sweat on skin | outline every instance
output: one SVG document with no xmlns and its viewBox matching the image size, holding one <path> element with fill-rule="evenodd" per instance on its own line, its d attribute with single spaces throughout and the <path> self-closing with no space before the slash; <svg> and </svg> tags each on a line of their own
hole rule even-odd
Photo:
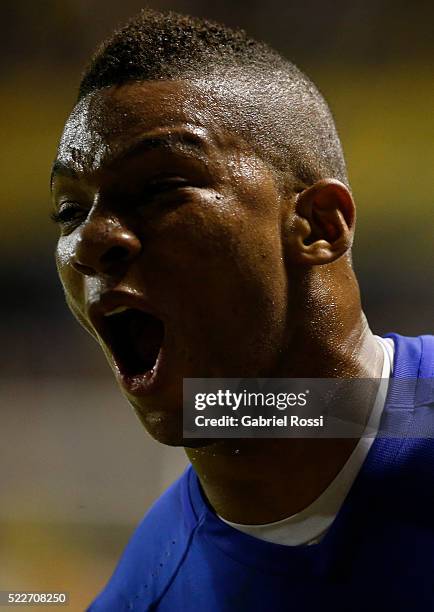
<svg viewBox="0 0 434 612">
<path fill-rule="evenodd" d="M 57 250 L 57 265 L 69 306 L 77 318 L 100 343 L 120 385 L 144 425 L 154 438 L 167 444 L 182 445 L 182 379 L 192 377 L 377 377 L 381 371 L 382 355 L 362 313 L 358 287 L 349 256 L 354 230 L 355 208 L 349 188 L 337 179 L 324 177 L 303 188 L 291 175 L 283 186 L 281 176 L 240 136 L 203 111 L 205 93 L 197 85 L 180 81 L 133 82 L 93 92 L 81 99 L 68 120 L 59 148 L 53 179 L 53 197 L 61 232 Z M 241 522 L 268 522 L 287 516 L 308 504 L 333 478 L 351 452 L 356 441 L 260 441 L 236 443 L 231 441 L 207 442 L 185 449 L 198 474 L 206 474 L 205 492 L 218 513 L 229 520 Z M 152 376 L 125 376 L 99 322 L 105 313 L 122 305 L 145 310 L 164 323 L 164 338 Z M 282 465 L 288 465 L 292 495 L 288 497 L 282 484 Z M 253 502 L 263 485 L 270 500 L 265 507 Z M 304 469 L 291 470 L 291 464 L 302 462 Z M 239 481 L 243 482 L 243 499 L 239 498 Z"/>
</svg>

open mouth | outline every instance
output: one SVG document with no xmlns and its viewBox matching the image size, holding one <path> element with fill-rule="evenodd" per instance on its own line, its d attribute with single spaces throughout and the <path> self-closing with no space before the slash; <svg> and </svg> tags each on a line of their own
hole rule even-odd
<svg viewBox="0 0 434 612">
<path fill-rule="evenodd" d="M 160 319 L 139 309 L 119 307 L 104 315 L 104 338 L 112 353 L 117 368 L 122 377 L 130 379 L 138 377 L 151 376 L 155 369 L 164 338 L 164 324 Z"/>
</svg>

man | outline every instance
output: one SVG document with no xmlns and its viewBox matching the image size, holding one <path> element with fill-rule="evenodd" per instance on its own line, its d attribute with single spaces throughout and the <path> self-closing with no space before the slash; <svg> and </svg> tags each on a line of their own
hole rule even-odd
<svg viewBox="0 0 434 612">
<path fill-rule="evenodd" d="M 326 102 L 306 76 L 271 49 L 223 26 L 182 16 L 144 11 L 102 45 L 83 76 L 78 101 L 66 124 L 53 169 L 54 218 L 61 228 L 56 260 L 69 308 L 101 345 L 121 387 L 148 432 L 163 444 L 184 445 L 192 466 L 151 509 L 132 538 L 108 586 L 91 606 L 90 610 L 205 610 L 209 611 L 356 610 L 429 610 L 434 609 L 433 446 L 429 439 L 344 438 L 184 441 L 182 429 L 182 383 L 184 378 L 270 377 L 379 379 L 391 376 L 425 380 L 433 376 L 433 337 L 406 338 L 393 334 L 383 340 L 373 335 L 362 312 L 357 281 L 350 260 L 356 215 L 339 140 Z M 433 397 L 417 384 L 405 397 L 388 397 L 389 408 L 398 405 L 408 431 L 420 431 Z M 363 398 L 364 420 L 377 429 L 385 402 L 374 395 Z"/>
</svg>

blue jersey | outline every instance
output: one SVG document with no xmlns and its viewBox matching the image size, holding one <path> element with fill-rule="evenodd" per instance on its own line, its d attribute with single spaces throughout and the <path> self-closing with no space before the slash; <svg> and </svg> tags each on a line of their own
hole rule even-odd
<svg viewBox="0 0 434 612">
<path fill-rule="evenodd" d="M 315 545 L 285 546 L 266 542 L 236 530 L 219 519 L 207 504 L 194 470 L 190 467 L 151 508 L 133 535 L 108 585 L 89 608 L 92 612 L 132 610 L 136 611 L 157 610 L 161 612 L 311 612 L 315 611 L 358 612 L 372 610 L 400 612 L 434 611 L 434 440 L 420 437 L 376 439 L 345 501 L 328 531 L 321 541 Z M 395 344 L 394 377 L 434 379 L 434 337 L 408 338 L 392 334 Z M 434 402 L 432 385 L 423 384 L 404 397 L 387 399 L 388 409 L 395 400 L 397 410 L 401 411 L 409 431 L 420 431 L 424 420 L 433 414 Z"/>
</svg>

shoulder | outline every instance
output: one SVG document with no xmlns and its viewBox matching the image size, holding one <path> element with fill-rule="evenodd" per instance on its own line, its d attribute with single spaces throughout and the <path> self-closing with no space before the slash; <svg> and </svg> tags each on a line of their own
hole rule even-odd
<svg viewBox="0 0 434 612">
<path fill-rule="evenodd" d="M 393 340 L 395 347 L 395 357 L 394 376 L 402 378 L 406 377 L 411 378 L 433 378 L 434 374 L 434 335 L 424 335 L 413 337 L 404 336 L 394 333 L 388 333 L 385 337 Z"/>
<path fill-rule="evenodd" d="M 395 334 L 389 334 L 385 337 L 392 339 L 395 345 L 393 371 L 389 382 L 386 403 L 382 418 L 382 433 L 400 438 L 422 438 L 427 441 L 434 436 L 434 335 L 424 335 L 416 337 L 408 337 Z"/>
<path fill-rule="evenodd" d="M 187 552 L 192 535 L 197 524 L 197 520 L 189 500 L 189 480 L 191 468 L 188 468 L 180 478 L 154 503 L 133 534 L 108 584 L 87 610 L 92 612 L 115 609 L 120 612 L 140 605 L 144 608 L 157 600 L 168 586 Z"/>
<path fill-rule="evenodd" d="M 387 334 L 395 343 L 395 355 L 393 373 L 389 383 L 385 407 L 383 412 L 379 437 L 386 437 L 381 443 L 383 455 L 390 454 L 393 471 L 405 485 L 414 492 L 408 498 L 414 500 L 415 491 L 426 492 L 428 482 L 434 483 L 434 335 L 425 335 L 414 337 L 408 337 L 395 334 Z M 432 509 L 432 500 L 428 508 Z"/>
</svg>

